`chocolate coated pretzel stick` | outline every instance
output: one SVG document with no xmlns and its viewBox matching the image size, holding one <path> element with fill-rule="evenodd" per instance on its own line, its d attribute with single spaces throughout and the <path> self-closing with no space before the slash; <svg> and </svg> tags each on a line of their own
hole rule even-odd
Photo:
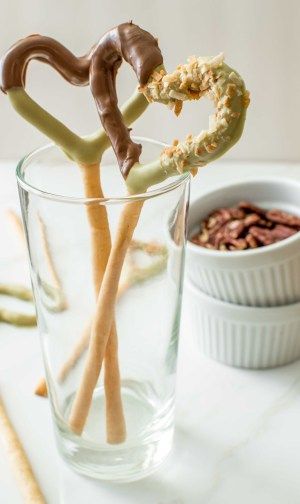
<svg viewBox="0 0 300 504">
<path fill-rule="evenodd" d="M 73 133 L 33 101 L 24 91 L 26 69 L 30 59 L 37 59 L 48 63 L 58 70 L 67 80 L 77 85 L 86 85 L 88 73 L 91 81 L 96 102 L 100 104 L 98 93 L 101 93 L 101 85 L 98 87 L 93 74 L 99 71 L 97 65 L 92 66 L 92 61 L 98 58 L 98 46 L 94 47 L 88 55 L 81 58 L 77 58 L 60 44 L 52 39 L 39 36 L 32 36 L 16 44 L 7 54 L 2 62 L 2 90 L 8 94 L 13 105 L 22 116 L 45 133 L 66 151 L 68 155 L 82 165 L 91 167 L 98 163 L 102 153 L 109 144 L 103 132 L 83 139 Z M 114 62 L 114 68 L 118 67 L 121 56 L 131 62 L 134 55 L 138 55 L 144 64 L 137 63 L 136 71 L 141 75 L 140 84 L 145 83 L 152 70 L 153 63 L 149 58 L 149 53 L 155 53 L 155 65 L 161 61 L 161 55 L 156 42 L 150 34 L 131 24 L 125 24 L 116 28 L 113 37 L 117 34 L 119 42 L 118 47 L 119 54 Z M 143 96 L 135 93 L 127 103 L 123 111 L 125 124 L 130 123 L 146 108 L 147 103 Z M 109 52 L 110 40 L 106 35 L 101 43 L 101 51 L 105 46 Z M 103 117 L 107 118 L 110 125 L 113 125 L 114 121 L 105 110 Z M 141 34 L 146 40 L 144 47 L 137 43 L 137 38 L 141 38 Z M 112 355 L 109 361 L 111 370 L 116 360 Z M 116 351 L 116 343 L 108 346 L 111 351 Z M 109 380 L 105 380 L 105 385 L 107 389 Z M 150 42 L 156 48 L 153 52 Z M 99 276 L 96 270 L 94 266 L 95 275 Z M 120 114 L 117 107 L 115 113 Z M 93 248 L 95 253 L 96 248 L 94 243 Z M 116 418 L 116 413 L 110 417 Z M 90 184 L 94 183 L 90 177 Z M 108 397 L 113 398 L 110 392 Z"/>
<path fill-rule="evenodd" d="M 108 32 L 99 42 L 91 68 L 91 87 L 97 106 L 102 123 L 110 139 L 118 160 L 119 166 L 123 174 L 127 174 L 132 166 L 139 158 L 142 147 L 131 141 L 128 129 L 123 122 L 122 114 L 118 108 L 115 84 L 116 73 L 122 61 L 122 57 L 131 64 L 136 73 L 141 85 L 145 84 L 153 71 L 162 61 L 162 57 L 156 41 L 150 34 L 131 24 L 124 24 Z M 113 315 L 119 280 L 124 259 L 140 214 L 142 203 L 129 203 L 124 207 L 123 217 L 126 221 L 126 231 L 120 237 L 118 253 L 114 260 L 109 262 L 105 272 L 98 299 L 96 313 L 91 335 L 87 358 L 81 383 L 73 403 L 70 416 L 70 426 L 74 432 L 80 434 L 84 427 L 91 403 L 93 392 L 99 377 L 106 346 L 109 340 L 109 332 L 113 325 Z M 102 289 L 107 293 L 103 308 L 100 312 L 98 308 Z M 110 303 L 110 283 L 114 285 L 113 298 Z M 111 283 L 111 274 L 114 279 Z"/>
<path fill-rule="evenodd" d="M 108 32 L 96 46 L 94 64 L 89 65 L 93 71 L 90 76 L 91 86 L 102 122 L 117 156 L 121 171 L 127 178 L 126 182 L 130 193 L 144 192 L 151 186 L 183 171 L 195 172 L 198 167 L 204 165 L 222 155 L 238 140 L 242 133 L 249 96 L 239 75 L 223 63 L 222 55 L 215 58 L 192 58 L 187 65 L 182 65 L 172 74 L 167 74 L 162 64 L 162 59 L 156 43 L 152 46 L 154 57 L 149 59 L 147 48 L 152 36 L 131 23 L 127 23 Z M 158 101 L 169 106 L 178 114 L 181 109 L 183 101 L 207 96 L 213 99 L 216 109 L 208 131 L 202 132 L 196 137 L 189 136 L 185 142 L 175 142 L 172 148 L 164 150 L 159 159 L 143 166 L 139 164 L 140 147 L 132 142 L 126 126 L 146 108 L 145 101 L 135 95 L 125 108 L 122 121 L 122 116 L 118 110 L 114 79 L 122 57 L 133 66 L 139 79 L 140 89 L 148 101 Z M 97 312 L 93 326 L 90 348 L 81 386 L 76 396 L 70 418 L 75 432 L 81 433 L 89 409 L 93 391 L 99 375 L 112 321 L 114 306 L 122 264 L 142 208 L 143 198 L 126 204 L 120 223 L 117 237 L 112 249 L 97 302 Z M 21 88 L 11 88 L 8 93 L 13 105 L 22 115 L 50 137 L 67 152 L 70 157 L 82 163 L 93 163 L 99 160 L 108 143 L 103 133 L 87 139 L 80 138 L 34 103 Z M 146 69 L 145 73 L 137 71 L 141 62 Z M 151 63 L 140 61 L 144 54 Z M 108 315 L 105 320 L 105 310 Z"/>
<path fill-rule="evenodd" d="M 119 153 L 114 131 L 106 120 L 103 111 L 110 113 L 116 105 L 115 76 L 115 66 L 98 60 L 99 67 L 103 64 L 107 71 L 106 90 L 102 91 L 103 103 L 97 104 L 102 123 L 114 147 L 122 173 L 127 177 L 126 182 L 131 193 L 146 191 L 150 186 L 162 181 L 168 177 L 186 171 L 192 171 L 225 153 L 239 138 L 242 132 L 245 118 L 245 112 L 249 102 L 249 97 L 242 80 L 232 69 L 223 64 L 223 56 L 215 58 L 194 58 L 185 66 L 180 66 L 174 74 L 167 75 L 162 65 L 154 69 L 147 83 L 141 89 L 149 101 L 158 101 L 170 105 L 178 114 L 181 108 L 180 104 L 186 99 L 195 99 L 207 95 L 212 97 L 217 108 L 208 132 L 204 132 L 195 138 L 191 136 L 183 143 L 176 142 L 172 148 L 164 151 L 159 159 L 144 166 L 138 164 L 139 150 L 132 142 L 127 131 L 123 136 L 123 151 Z M 80 386 L 71 409 L 70 426 L 77 434 L 82 432 L 90 406 L 94 389 L 100 374 L 105 347 L 107 343 L 115 305 L 119 280 L 126 252 L 131 240 L 141 212 L 144 200 L 143 197 L 126 204 L 122 213 L 116 238 L 114 242 L 99 294 L 88 354 Z M 118 53 L 117 43 L 111 50 L 110 56 Z M 124 129 L 120 128 L 121 134 Z M 106 54 L 104 49 L 102 55 Z"/>
<path fill-rule="evenodd" d="M 6 53 L 1 62 L 2 72 L 1 90 L 7 94 L 14 108 L 28 121 L 49 137 L 67 153 L 69 157 L 80 163 L 91 164 L 99 162 L 105 149 L 109 146 L 109 141 L 104 132 L 100 131 L 88 137 L 81 138 L 47 112 L 28 96 L 24 89 L 27 69 L 29 62 L 34 59 L 47 63 L 55 69 L 69 82 L 75 85 L 84 86 L 90 83 L 93 94 L 102 118 L 110 132 L 111 138 L 114 136 L 113 146 L 120 156 L 126 142 L 130 140 L 126 127 L 142 114 L 148 105 L 147 101 L 141 93 L 135 92 L 122 109 L 122 117 L 117 106 L 111 108 L 111 96 L 108 110 L 104 104 L 107 99 L 105 95 L 107 89 L 114 90 L 112 81 L 123 58 L 133 66 L 141 85 L 145 84 L 154 68 L 162 63 L 162 57 L 156 41 L 149 33 L 130 23 L 125 23 L 108 32 L 84 57 L 77 57 L 57 41 L 51 38 L 38 35 L 33 35 L 19 41 Z M 107 73 L 106 69 L 107 64 L 113 71 L 106 80 Z M 117 102 L 116 95 L 113 95 L 114 106 Z"/>
</svg>

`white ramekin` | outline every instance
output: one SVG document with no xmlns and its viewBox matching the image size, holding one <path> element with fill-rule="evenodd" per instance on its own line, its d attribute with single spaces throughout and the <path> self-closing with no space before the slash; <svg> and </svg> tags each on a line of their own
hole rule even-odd
<svg viewBox="0 0 300 504">
<path fill-rule="evenodd" d="M 300 232 L 282 241 L 265 247 L 243 251 L 218 251 L 202 248 L 188 241 L 187 248 L 186 275 L 192 282 L 204 292 L 216 298 L 227 302 L 250 306 L 274 306 L 283 305 L 300 301 Z M 188 236 L 191 237 L 199 228 L 200 221 L 217 208 L 232 206 L 243 200 L 248 200 L 258 205 L 269 209 L 276 208 L 291 212 L 296 215 L 300 216 L 300 183 L 294 180 L 279 177 L 258 179 L 229 184 L 209 192 L 199 198 L 191 204 L 189 213 Z"/>
<path fill-rule="evenodd" d="M 259 308 L 236 305 L 218 300 L 207 295 L 202 292 L 190 282 L 186 280 L 185 289 L 185 301 L 188 312 L 189 324 L 189 330 L 195 338 L 200 350 L 209 357 L 228 365 L 246 368 L 266 368 L 284 365 L 300 358 L 300 303 L 277 307 Z"/>
</svg>

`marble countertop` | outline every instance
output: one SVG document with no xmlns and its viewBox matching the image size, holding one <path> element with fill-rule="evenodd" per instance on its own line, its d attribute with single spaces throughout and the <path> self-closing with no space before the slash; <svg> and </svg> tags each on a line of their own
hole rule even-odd
<svg viewBox="0 0 300 504">
<path fill-rule="evenodd" d="M 175 443 L 172 455 L 157 473 L 139 482 L 117 485 L 95 481 L 76 475 L 57 457 L 48 402 L 33 395 L 34 386 L 43 372 L 37 329 L 17 329 L 4 324 L 0 324 L 0 391 L 10 416 L 22 440 L 49 504 L 115 503 L 126 504 L 295 504 L 300 502 L 299 467 L 300 453 L 299 419 L 300 415 L 300 361 L 278 369 L 253 371 L 230 368 L 209 360 L 199 353 L 190 335 L 188 306 L 184 304 L 179 357 Z M 6 208 L 19 208 L 12 161 L 0 161 L 0 281 L 28 282 L 27 264 L 18 241 L 5 216 Z M 220 162 L 205 168 L 193 182 L 192 197 L 223 181 L 238 180 L 253 176 L 276 175 L 300 179 L 300 165 L 283 163 L 240 163 Z M 21 500 L 3 451 L 0 446 L 0 504 L 20 504 Z"/>
</svg>

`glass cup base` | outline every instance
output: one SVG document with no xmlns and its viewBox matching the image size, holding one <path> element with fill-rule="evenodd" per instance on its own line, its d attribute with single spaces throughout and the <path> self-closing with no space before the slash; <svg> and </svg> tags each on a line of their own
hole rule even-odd
<svg viewBox="0 0 300 504">
<path fill-rule="evenodd" d="M 60 418 L 56 418 L 56 439 L 59 451 L 63 458 L 73 470 L 81 474 L 96 479 L 121 483 L 139 480 L 153 473 L 165 460 L 171 451 L 174 431 L 174 400 L 169 401 L 159 412 L 156 402 L 156 398 L 145 385 L 138 382 L 126 380 L 122 384 L 122 395 L 124 411 L 128 428 L 126 442 L 116 445 L 110 445 L 105 442 L 105 396 L 103 387 L 96 388 L 88 419 L 82 436 L 78 436 L 72 433 L 64 421 Z M 65 405 L 65 415 L 67 419 L 73 398 L 72 394 Z M 96 443 L 96 438 L 104 442 Z"/>
</svg>

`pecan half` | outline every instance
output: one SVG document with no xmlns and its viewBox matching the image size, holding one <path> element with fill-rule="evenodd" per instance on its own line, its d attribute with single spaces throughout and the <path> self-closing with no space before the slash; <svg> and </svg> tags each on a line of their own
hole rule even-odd
<svg viewBox="0 0 300 504">
<path fill-rule="evenodd" d="M 292 215 L 286 212 L 279 210 L 273 209 L 266 212 L 266 218 L 273 222 L 281 224 L 288 226 L 295 227 L 300 230 L 300 217 Z"/>
<path fill-rule="evenodd" d="M 253 225 L 258 223 L 261 219 L 259 215 L 255 213 L 250 213 L 252 214 L 247 215 L 244 220 L 244 224 L 246 228 L 247 228 Z"/>
<path fill-rule="evenodd" d="M 249 230 L 250 234 L 260 242 L 264 245 L 269 245 L 276 242 L 280 241 L 291 236 L 297 232 L 296 230 L 286 226 L 279 224 L 272 229 L 266 229 L 256 226 L 252 226 Z"/>
<path fill-rule="evenodd" d="M 248 246 L 246 239 L 242 238 L 238 238 L 240 239 L 228 239 L 227 241 L 227 245 L 229 245 L 229 250 L 245 250 Z"/>
<path fill-rule="evenodd" d="M 248 212 L 255 213 L 259 215 L 264 216 L 266 212 L 266 210 L 262 208 L 255 205 L 248 201 L 242 201 L 238 204 L 238 208 L 241 209 L 242 209 Z"/>
<path fill-rule="evenodd" d="M 245 239 L 250 249 L 251 248 L 257 248 L 259 246 L 257 241 L 255 237 L 250 233 L 246 235 Z"/>
</svg>

